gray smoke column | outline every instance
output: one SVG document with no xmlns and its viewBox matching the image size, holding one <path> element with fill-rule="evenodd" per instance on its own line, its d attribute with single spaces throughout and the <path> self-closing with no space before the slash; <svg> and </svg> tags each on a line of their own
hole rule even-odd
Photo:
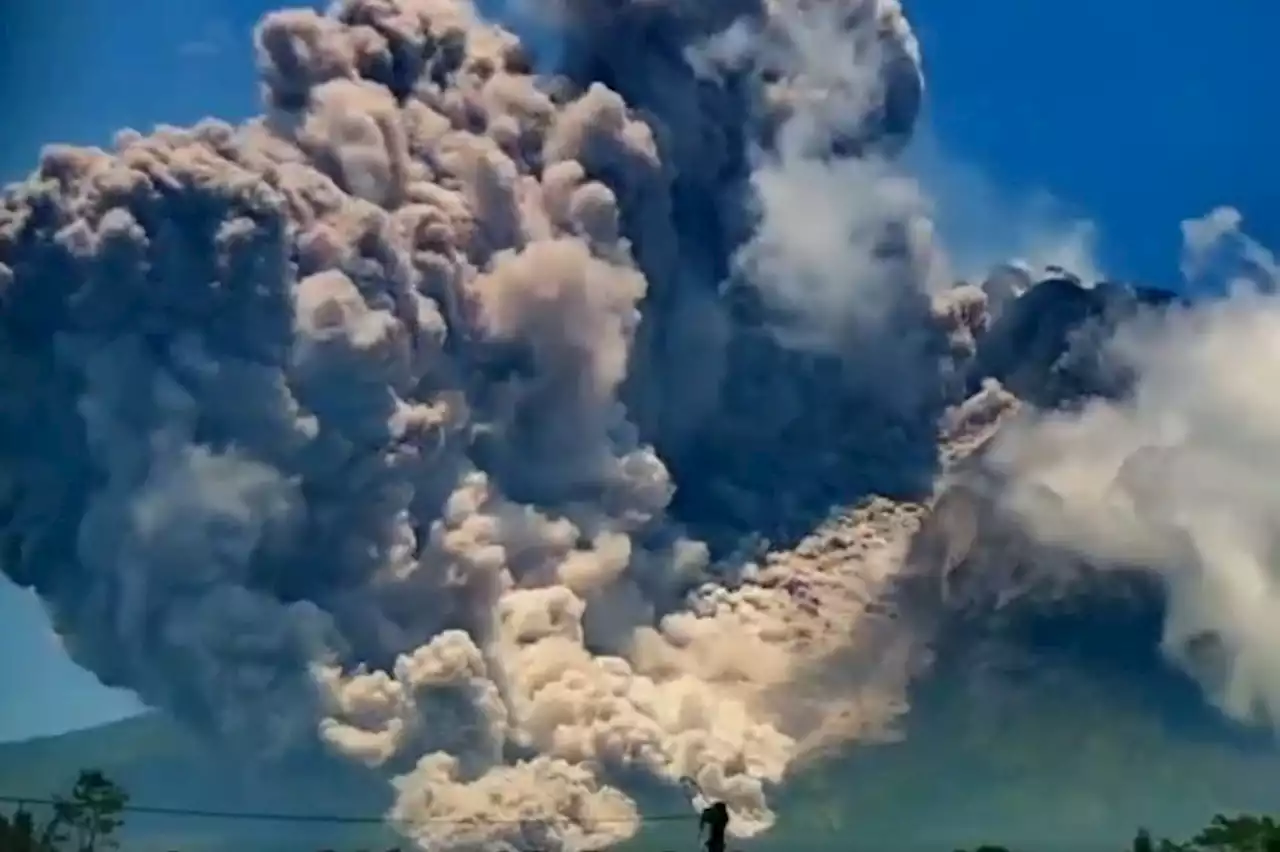
<svg viewBox="0 0 1280 852">
<path fill-rule="evenodd" d="M 932 305 L 911 192 L 861 196 L 853 213 L 818 207 L 821 243 L 794 244 L 776 205 L 795 205 L 821 168 L 842 169 L 872 187 L 908 134 L 923 89 L 913 40 L 896 2 L 570 2 L 557 10 L 568 48 L 563 77 L 539 81 L 516 37 L 481 20 L 465 0 L 347 0 L 324 16 L 300 9 L 267 15 L 256 34 L 266 112 L 256 121 L 120 134 L 113 151 L 50 146 L 35 173 L 0 196 L 0 476 L 4 572 L 40 594 L 77 662 L 246 754 L 272 755 L 316 744 L 383 771 L 399 791 L 392 817 L 405 834 L 433 849 L 594 848 L 634 833 L 638 810 L 616 781 L 639 772 L 670 783 L 687 774 L 731 806 L 742 834 L 771 825 L 767 794 L 797 757 L 833 738 L 870 735 L 900 713 L 901 655 L 886 653 L 843 689 L 802 689 L 836 649 L 880 635 L 863 617 L 870 590 L 892 572 L 919 510 L 874 504 L 831 533 L 843 548 L 837 563 L 802 548 L 761 565 L 732 555 L 768 522 L 783 530 L 845 489 L 919 494 L 932 483 L 948 336 L 964 341 L 983 304 Z M 878 351 L 874 371 L 846 356 L 787 351 L 759 309 L 809 280 L 834 304 L 857 305 L 862 278 L 876 295 L 840 347 Z M 851 264 L 848 294 L 836 293 L 832 248 Z M 875 380 L 896 370 L 897 395 L 881 402 Z M 700 471 L 692 460 L 708 445 L 720 452 Z M 687 482 L 693 496 L 679 513 L 672 502 Z M 748 291 L 722 285 L 747 269 Z M 712 547 L 681 518 L 717 534 Z"/>
<path fill-rule="evenodd" d="M 1280 407 L 1275 390 L 1280 381 L 1280 305 L 1273 294 L 1280 281 L 1274 256 L 1240 231 L 1241 218 L 1235 210 L 1221 209 L 1184 224 L 1186 274 L 1231 295 L 1197 306 L 1142 318 L 1126 324 L 1104 347 L 1106 358 L 1134 374 L 1134 390 L 1119 400 L 1094 400 L 1078 411 L 1042 413 L 1003 430 L 990 460 L 1016 483 L 1005 502 L 1038 539 L 1084 556 L 1097 565 L 1147 569 L 1163 581 L 1168 597 L 1162 649 L 1202 684 L 1208 696 L 1235 719 L 1274 728 L 1280 724 L 1280 582 L 1276 558 L 1280 550 Z M 1051 488 L 1059 499 L 1049 502 L 1026 499 L 1030 488 Z"/>
</svg>

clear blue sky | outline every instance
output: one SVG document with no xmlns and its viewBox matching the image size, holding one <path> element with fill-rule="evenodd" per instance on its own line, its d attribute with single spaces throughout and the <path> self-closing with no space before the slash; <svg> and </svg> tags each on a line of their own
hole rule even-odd
<svg viewBox="0 0 1280 852">
<path fill-rule="evenodd" d="M 1170 282 L 1175 275 L 1180 221 L 1222 203 L 1240 207 L 1253 234 L 1270 245 L 1280 244 L 1280 114 L 1273 101 L 1280 84 L 1280 52 L 1271 49 L 1280 26 L 1280 5 L 1273 0 L 1092 0 L 908 0 L 908 8 L 924 46 L 930 83 L 933 129 L 951 158 L 968 161 L 1010 194 L 1045 190 L 1098 223 L 1105 266 L 1112 273 Z M 9 111 L 0 156 L 0 176 L 12 177 L 30 167 L 42 142 L 106 142 L 117 127 L 191 122 L 208 113 L 235 119 L 253 111 L 256 96 L 247 34 L 259 13 L 280 4 L 262 0 L 46 0 L 23 5 L 35 11 L 16 21 L 8 11 L 0 29 L 0 94 Z M 134 711 L 128 697 L 108 692 L 64 660 L 35 603 L 0 580 L 0 684 L 24 683 L 25 691 L 0 699 L 0 741 L 92 725 Z"/>
</svg>

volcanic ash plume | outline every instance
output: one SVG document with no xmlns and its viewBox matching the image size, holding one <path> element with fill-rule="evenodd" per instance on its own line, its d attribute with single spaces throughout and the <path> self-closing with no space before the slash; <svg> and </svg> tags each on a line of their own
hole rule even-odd
<svg viewBox="0 0 1280 852">
<path fill-rule="evenodd" d="M 1118 399 L 1096 399 L 1076 411 L 1042 413 L 1002 432 L 991 461 L 1016 483 L 1004 501 L 1039 539 L 1083 555 L 1097 565 L 1146 569 L 1161 579 L 1168 598 L 1162 641 L 1164 652 L 1194 677 L 1225 712 L 1242 721 L 1273 727 L 1280 723 L 1280 587 L 1276 557 L 1280 540 L 1280 468 L 1280 414 L 1275 389 L 1280 382 L 1280 308 L 1274 296 L 1280 275 L 1274 256 L 1240 232 L 1241 217 L 1233 210 L 1221 209 L 1184 224 L 1184 270 L 1190 280 L 1228 292 L 1227 298 L 1129 323 L 1103 347 L 1107 359 L 1131 375 L 1133 389 Z M 1051 503 L 1027 499 L 1028 488 L 1050 488 L 1059 498 Z"/>
<path fill-rule="evenodd" d="M 841 544 L 838 562 L 804 549 L 753 563 L 752 538 L 803 531 L 816 510 L 851 493 L 919 493 L 932 483 L 948 334 L 962 342 L 982 307 L 935 309 L 927 295 L 931 250 L 920 207 L 888 163 L 909 132 L 922 91 L 914 41 L 896 2 L 567 2 L 556 10 L 567 48 L 563 75 L 539 81 L 520 42 L 458 0 L 347 0 L 326 16 L 287 10 L 266 17 L 256 34 L 266 112 L 251 123 L 119 134 L 114 151 L 51 146 L 31 178 L 6 190 L 0 208 L 0 477 L 5 573 L 41 594 L 76 661 L 224 742 L 269 755 L 315 743 L 384 772 L 399 792 L 392 816 L 407 835 L 435 849 L 593 848 L 634 833 L 638 811 L 618 780 L 641 772 L 671 784 L 685 774 L 731 806 L 742 834 L 771 825 L 766 793 L 819 739 L 872 735 L 899 714 L 908 653 L 889 652 L 864 605 L 894 567 L 918 513 L 910 504 L 875 504 L 827 533 Z M 867 190 L 852 212 L 811 208 L 819 230 L 797 244 L 789 215 L 826 168 Z M 878 652 L 859 682 L 805 688 L 822 661 L 859 641 Z M 806 291 L 843 310 L 805 318 Z"/>
</svg>

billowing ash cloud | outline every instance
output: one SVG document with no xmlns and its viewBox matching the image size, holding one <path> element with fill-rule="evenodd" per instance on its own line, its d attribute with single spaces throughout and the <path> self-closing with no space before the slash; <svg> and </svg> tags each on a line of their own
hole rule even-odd
<svg viewBox="0 0 1280 852">
<path fill-rule="evenodd" d="M 895 569 L 938 465 L 936 421 L 958 387 L 987 298 L 975 289 L 932 300 L 934 254 L 922 200 L 890 162 L 909 134 L 923 91 L 915 43 L 895 0 L 824 2 L 565 2 L 554 9 L 567 47 L 562 76 L 538 80 L 517 38 L 481 20 L 465 0 L 346 0 L 325 16 L 295 9 L 266 16 L 256 34 L 266 112 L 251 123 L 121 133 L 112 152 L 57 146 L 0 201 L 0 479 L 5 573 L 41 594 L 76 661 L 224 742 L 268 755 L 316 745 L 383 771 L 398 791 L 392 817 L 406 835 L 434 849 L 593 848 L 634 833 L 638 810 L 619 784 L 640 772 L 670 784 L 687 774 L 731 806 L 745 835 L 772 824 L 767 794 L 799 757 L 838 741 L 880 732 L 898 714 L 912 653 L 866 605 Z M 830 508 L 873 492 L 908 501 L 872 503 L 795 547 L 757 560 L 769 542 L 794 543 Z M 951 425 L 962 442 L 982 431 L 961 412 Z"/>
<path fill-rule="evenodd" d="M 990 460 L 1015 483 L 1005 502 L 1038 539 L 1085 556 L 1097 565 L 1150 570 L 1161 579 L 1169 597 L 1162 646 L 1226 712 L 1245 722 L 1275 726 L 1280 720 L 1280 582 L 1276 558 L 1280 541 L 1280 407 L 1274 390 L 1280 381 L 1280 306 L 1272 294 L 1280 280 L 1273 256 L 1238 230 L 1242 220 L 1235 210 L 1221 209 L 1185 224 L 1184 270 L 1202 285 L 1232 295 L 1205 304 L 1146 315 L 1125 324 L 1103 347 L 1104 359 L 1127 374 L 1130 391 L 1115 399 L 1094 399 L 1076 411 L 1039 414 L 1003 431 Z M 1052 501 L 1026 499 L 1029 488 L 1048 487 L 1057 495 Z"/>
<path fill-rule="evenodd" d="M 1024 548 L 1026 536 L 1107 567 L 1142 565 L 1166 579 L 1171 601 L 1165 644 L 1231 713 L 1274 721 L 1280 708 L 1274 584 L 1277 331 L 1275 258 L 1237 234 L 1238 217 L 1225 209 L 1187 227 L 1186 275 L 1202 286 L 1227 274 L 1254 287 L 1206 309 L 1143 311 L 1125 289 L 1006 263 L 981 284 L 951 285 L 928 194 L 899 161 L 924 95 L 918 48 L 896 0 L 539 0 L 534 10 L 564 43 L 559 73 L 534 77 L 530 52 L 462 0 L 344 0 L 325 16 L 299 9 L 267 15 L 256 32 L 265 113 L 252 122 L 120 134 L 113 151 L 51 146 L 30 178 L 0 194 L 0 566 L 41 595 L 75 660 L 227 746 L 268 758 L 317 747 L 381 773 L 396 792 L 390 819 L 423 849 L 598 849 L 637 830 L 636 789 L 689 777 L 733 809 L 735 831 L 753 835 L 771 826 L 770 792 L 807 759 L 841 743 L 890 735 L 927 653 L 930 619 L 897 618 L 917 570 L 930 582 L 984 546 L 984 524 Z M 988 509 L 958 495 L 930 515 L 939 475 L 976 470 L 975 455 L 996 468 L 991 490 L 1014 510 L 987 524 Z M 1015 594 L 1001 574 L 973 586 Z"/>
</svg>

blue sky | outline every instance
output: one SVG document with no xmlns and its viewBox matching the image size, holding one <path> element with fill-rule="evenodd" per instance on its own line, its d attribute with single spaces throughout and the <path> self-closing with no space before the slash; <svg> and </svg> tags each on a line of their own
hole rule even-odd
<svg viewBox="0 0 1280 852">
<path fill-rule="evenodd" d="M 1011 198 L 1044 190 L 1097 225 L 1103 266 L 1113 274 L 1171 283 L 1176 275 L 1180 220 L 1225 203 L 1241 208 L 1251 233 L 1267 244 L 1280 245 L 1280 113 L 1272 103 L 1280 78 L 1280 53 L 1270 47 L 1280 23 L 1280 5 L 1271 0 L 1229 0 L 1211 5 L 1200 0 L 969 0 L 908 0 L 908 9 L 923 44 L 930 84 L 931 128 L 950 161 L 966 162 Z M 45 141 L 103 143 L 120 127 L 189 123 L 207 114 L 236 119 L 254 111 L 256 94 L 247 34 L 260 12 L 280 4 L 266 0 L 46 0 L 20 21 L 7 18 L 0 29 L 0 78 L 11 117 L 0 152 L 0 176 L 11 179 L 30 167 Z M 24 690 L 0 702 L 0 741 L 93 725 L 136 710 L 128 696 L 107 691 L 64 659 L 35 602 L 0 579 L 1 683 L 24 683 Z"/>
</svg>

